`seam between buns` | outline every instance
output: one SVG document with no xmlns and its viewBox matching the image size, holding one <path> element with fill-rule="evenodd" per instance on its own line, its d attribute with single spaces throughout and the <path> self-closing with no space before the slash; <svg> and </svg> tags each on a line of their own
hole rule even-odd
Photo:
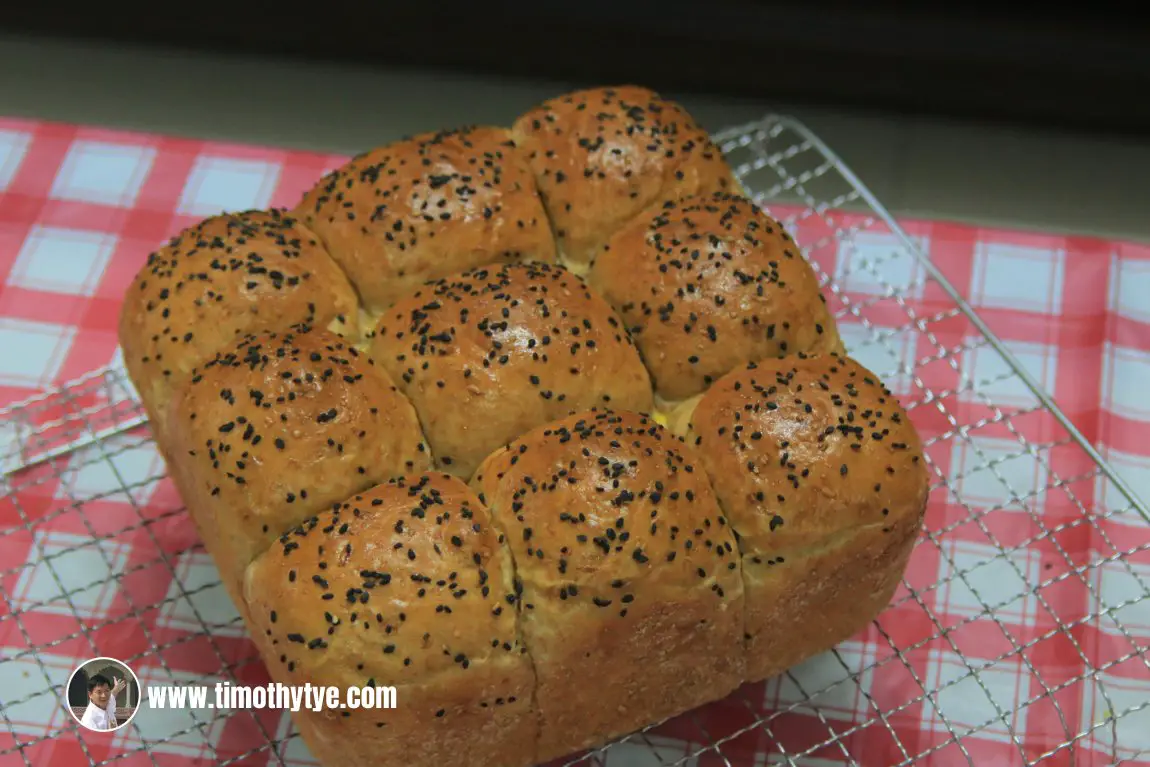
<svg viewBox="0 0 1150 767">
<path fill-rule="evenodd" d="M 367 479 L 363 484 L 357 485 L 355 490 L 348 494 L 341 500 L 323 505 L 304 515 L 296 522 L 287 526 L 265 543 L 261 545 L 248 562 L 244 563 L 240 580 L 240 590 L 246 606 L 250 608 L 244 588 L 248 570 L 278 542 L 285 536 L 290 534 L 307 520 L 318 515 L 332 511 L 334 507 L 338 507 L 358 495 L 359 495 L 382 483 Z M 282 508 L 281 504 L 276 508 Z"/>
<path fill-rule="evenodd" d="M 367 312 L 367 306 L 360 287 L 356 280 L 352 278 L 350 273 L 336 257 L 329 241 L 318 229 L 312 227 L 305 218 L 308 214 L 306 209 L 300 209 L 304 201 L 302 198 L 295 206 L 285 209 L 285 215 L 289 216 L 295 220 L 297 226 L 306 232 L 312 234 L 323 247 L 324 255 L 335 267 L 348 283 L 351 288 L 357 303 L 357 311 Z M 367 340 L 366 333 L 361 324 L 359 324 L 359 331 L 354 343 L 362 343 Z M 316 182 L 315 186 L 309 188 L 308 193 L 317 186 L 323 183 L 326 176 Z M 340 175 L 346 164 L 331 172 Z M 318 213 L 313 213 L 314 216 L 318 218 Z"/>
<path fill-rule="evenodd" d="M 300 214 L 297 214 L 295 208 L 284 210 L 284 215 L 294 220 L 295 225 L 304 233 L 310 234 L 322 245 L 323 251 L 322 256 L 328 260 L 334 268 L 344 279 L 351 289 L 356 302 L 355 310 L 357 314 L 356 321 L 357 331 L 354 338 L 347 338 L 348 342 L 354 345 L 362 344 L 365 340 L 365 331 L 362 324 L 362 319 L 365 308 L 365 303 L 358 286 L 349 274 L 335 257 L 329 244 L 317 231 L 310 227 Z M 335 331 L 330 331 L 338 335 Z"/>
<path fill-rule="evenodd" d="M 563 245 L 562 240 L 558 234 L 559 230 L 546 196 L 539 187 L 538 180 L 533 171 L 529 168 L 535 187 L 534 193 L 539 201 L 547 221 L 547 225 L 554 244 L 556 257 L 556 264 L 578 275 L 572 260 Z"/>
<path fill-rule="evenodd" d="M 532 185 L 532 193 L 540 203 L 554 247 L 555 257 L 555 263 L 573 272 L 569 259 L 562 245 L 557 226 L 546 198 L 539 185 L 539 178 L 531 164 L 528 145 L 530 139 L 513 125 L 504 127 L 521 158 L 527 177 L 531 179 Z"/>
<path fill-rule="evenodd" d="M 498 544 L 506 553 L 511 567 L 512 587 L 516 595 L 515 614 L 515 628 L 517 637 L 530 668 L 531 678 L 531 697 L 530 702 L 531 714 L 534 719 L 534 743 L 531 750 L 533 762 L 537 757 L 542 739 L 542 718 L 538 703 L 539 680 L 536 663 L 524 631 L 524 615 L 522 609 L 521 587 L 522 581 L 519 577 L 519 567 L 513 547 L 509 545 L 506 529 L 501 523 L 494 502 L 488 502 L 479 488 L 475 488 L 479 500 L 489 513 L 492 527 L 496 531 Z M 503 452 L 507 448 L 500 448 L 491 455 Z"/>
<path fill-rule="evenodd" d="M 283 529 L 264 546 L 244 566 L 245 573 L 250 565 L 267 551 L 283 536 L 289 534 L 309 518 L 328 511 L 379 485 L 384 484 L 397 478 L 409 474 L 422 475 L 434 469 L 434 456 L 418 412 L 406 394 L 396 386 L 385 369 L 373 360 L 369 355 L 365 355 L 365 360 L 372 367 L 382 372 L 398 396 L 412 412 L 420 429 L 420 438 L 432 467 L 418 472 L 403 471 L 382 480 L 367 479 L 341 499 L 316 509 L 302 517 L 300 521 Z M 283 503 L 277 504 L 277 508 L 283 508 Z"/>
<path fill-rule="evenodd" d="M 239 591 L 245 607 L 250 611 L 251 606 L 247 598 L 245 585 L 248 571 L 254 563 L 268 551 L 284 536 L 289 534 L 306 520 L 319 514 L 328 512 L 359 495 L 377 486 L 409 473 L 405 471 L 384 480 L 367 479 L 343 498 L 320 507 L 305 515 L 297 522 L 282 529 L 264 545 L 244 564 L 239 583 Z M 429 461 L 433 461 L 433 457 L 427 437 L 414 406 L 402 391 L 391 381 L 391 385 L 404 402 L 413 412 L 420 427 L 421 442 L 425 448 Z M 364 358 L 371 367 L 380 370 L 390 382 L 390 375 L 367 354 Z M 430 468 L 424 471 L 411 473 L 425 474 Z M 277 508 L 283 508 L 283 503 L 277 504 Z"/>
<path fill-rule="evenodd" d="M 429 431 L 420 408 L 416 407 L 414 402 L 401 387 L 382 364 L 378 362 L 369 353 L 368 358 L 372 360 L 372 364 L 382 370 L 392 382 L 395 391 L 413 411 L 416 422 L 419 427 L 429 464 L 426 470 L 412 473 L 419 475 L 430 472 L 436 472 L 456 476 L 449 471 L 439 466 L 438 461 L 428 435 Z M 461 481 L 466 483 L 469 478 L 457 477 Z"/>
<path fill-rule="evenodd" d="M 699 452 L 694 446 L 689 444 L 685 438 L 681 438 L 684 444 L 694 451 L 702 474 L 705 479 L 719 510 L 726 522 L 733 535 L 738 553 L 737 562 L 738 570 L 743 592 L 740 622 L 741 620 L 741 643 L 744 659 L 747 657 L 748 648 L 747 618 L 749 603 L 746 572 L 743 563 L 744 554 L 742 540 L 725 506 L 715 488 L 711 473 L 707 470 Z M 743 675 L 743 683 L 747 681 L 744 667 Z M 675 434 L 668 427 L 668 433 Z"/>
</svg>

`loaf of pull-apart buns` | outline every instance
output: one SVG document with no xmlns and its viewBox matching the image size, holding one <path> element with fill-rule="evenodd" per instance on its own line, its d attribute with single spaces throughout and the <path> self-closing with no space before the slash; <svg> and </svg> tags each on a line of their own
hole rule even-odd
<svg viewBox="0 0 1150 767">
<path fill-rule="evenodd" d="M 904 408 L 875 375 L 847 355 L 811 264 L 784 225 L 747 198 L 718 147 L 681 106 L 642 87 L 579 90 L 536 106 L 506 128 L 483 126 L 428 133 L 367 151 L 317 181 L 291 210 L 224 212 L 187 229 L 149 257 L 126 294 L 119 331 L 124 358 L 176 487 L 273 680 L 292 685 L 395 688 L 395 708 L 301 710 L 292 716 L 308 747 L 326 767 L 528 767 L 598 746 L 771 677 L 857 633 L 890 603 L 919 533 L 929 486 L 922 444 Z"/>
</svg>

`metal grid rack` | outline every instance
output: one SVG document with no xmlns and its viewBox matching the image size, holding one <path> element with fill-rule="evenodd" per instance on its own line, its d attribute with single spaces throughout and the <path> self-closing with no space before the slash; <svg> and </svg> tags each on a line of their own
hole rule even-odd
<svg viewBox="0 0 1150 767">
<path fill-rule="evenodd" d="M 851 643 L 712 708 L 681 717 L 572 762 L 604 766 L 869 763 L 862 734 L 880 738 L 899 764 L 980 762 L 979 739 L 997 739 L 1011 746 L 1018 764 L 1073 760 L 1081 743 L 1113 762 L 1147 759 L 1146 748 L 1127 748 L 1125 735 L 1150 723 L 1150 699 L 1129 701 L 1109 684 L 1107 671 L 1128 663 L 1150 668 L 1150 653 L 1123 623 L 1129 609 L 1150 601 L 1150 588 L 1133 563 L 1149 561 L 1150 543 L 1123 550 L 1110 536 L 1111 520 L 1150 524 L 1150 514 L 950 284 L 843 163 L 804 126 L 787 117 L 773 117 L 716 135 L 748 193 L 795 231 L 847 333 L 848 349 L 892 386 L 923 431 L 935 481 L 932 510 L 915 555 L 937 564 L 912 568 L 898 596 L 861 643 Z M 0 508 L 38 548 L 39 563 L 0 566 L 0 595 L 12 606 L 27 570 L 35 566 L 55 587 L 31 602 L 24 593 L 0 625 L 21 638 L 25 649 L 0 659 L 0 668 L 18 661 L 33 674 L 1 689 L 0 736 L 7 734 L 0 765 L 29 765 L 35 743 L 75 726 L 57 711 L 57 732 L 29 736 L 16 723 L 20 707 L 63 708 L 61 687 L 68 674 L 49 657 L 95 646 L 95 638 L 112 632 L 139 650 L 120 660 L 149 669 L 151 684 L 207 684 L 240 678 L 260 665 L 217 579 L 205 575 L 205 556 L 192 536 L 171 535 L 185 517 L 144 425 L 145 417 L 122 370 L 112 366 L 0 413 Z M 138 731 L 126 738 L 137 764 L 167 764 L 157 753 L 173 748 L 222 766 L 264 754 L 262 765 L 312 765 L 285 717 L 249 717 L 262 745 L 249 753 L 227 753 L 215 736 L 229 712 L 181 712 L 161 739 Z M 104 586 L 110 573 L 129 609 L 112 620 L 85 621 L 91 594 Z M 890 252 L 876 258 L 838 259 L 870 232 L 882 232 Z M 48 637 L 28 627 L 31 611 L 51 611 L 76 629 Z M 996 355 L 1002 375 L 978 381 L 961 362 L 972 353 Z M 917 277 L 910 285 L 885 284 L 882 259 L 909 260 Z M 72 545 L 45 544 L 37 531 L 64 518 L 71 519 Z M 962 615 L 938 614 L 936 594 L 962 588 L 968 608 Z M 1128 586 L 1121 601 L 1106 600 L 1097 585 L 1102 571 L 1117 573 Z M 202 654 L 203 675 L 174 672 L 167 658 L 187 651 Z M 970 490 L 972 478 L 1001 485 L 1007 500 L 990 505 Z M 136 582 L 157 575 L 171 581 L 165 596 L 138 599 Z M 1008 666 L 1028 693 L 1002 704 L 1000 670 Z M 885 288 L 862 297 L 850 289 L 852 269 Z M 79 577 L 64 566 L 67 556 L 84 550 L 93 575 Z M 949 655 L 947 671 L 923 674 L 921 658 L 937 651 Z M 51 486 L 55 501 L 50 511 L 31 512 L 40 488 Z M 1027 713 L 1048 723 L 1037 742 L 1019 722 Z M 1050 672 L 1036 658 L 1056 644 L 1065 659 Z M 1042 613 L 1023 633 L 1009 617 L 1020 609 Z M 988 429 L 1010 448 L 990 452 L 977 436 Z M 1006 537 L 1002 523 L 1009 516 L 1029 532 Z M 882 674 L 902 681 L 881 695 L 874 680 Z M 911 737 L 925 718 L 932 722 L 936 738 Z M 1090 629 L 1104 633 L 1107 646 L 1087 645 Z M 130 543 L 134 556 L 123 562 L 119 545 Z M 972 652 L 974 640 L 998 649 Z M 1035 470 L 1028 475 L 1012 465 L 1020 460 Z M 1089 540 L 1086 554 L 1071 541 Z M 89 761 L 102 763 L 79 741 Z"/>
</svg>

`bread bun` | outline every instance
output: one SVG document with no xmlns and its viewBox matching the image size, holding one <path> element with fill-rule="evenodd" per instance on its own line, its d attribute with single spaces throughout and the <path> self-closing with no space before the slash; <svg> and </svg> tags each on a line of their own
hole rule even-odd
<svg viewBox="0 0 1150 767">
<path fill-rule="evenodd" d="M 531 431 L 486 459 L 472 482 L 506 537 L 522 587 L 521 633 L 536 670 L 536 700 L 541 723 L 538 759 L 545 760 L 593 746 L 729 694 L 743 678 L 743 592 L 735 539 L 693 449 L 648 417 L 637 413 L 602 411 L 576 415 Z"/>
<path fill-rule="evenodd" d="M 695 194 L 737 190 L 737 184 L 721 152 L 683 107 L 643 87 L 623 86 L 580 90 L 544 102 L 518 118 L 513 126 L 517 143 L 525 149 L 557 237 L 562 255 L 572 267 L 587 266 L 600 246 L 622 225 L 651 204 Z"/>
<path fill-rule="evenodd" d="M 587 280 L 622 316 L 641 351 L 660 399 L 672 403 L 700 394 L 717 378 L 751 361 L 790 354 L 842 351 L 836 324 L 827 307 L 814 271 L 783 226 L 745 198 L 722 194 L 665 203 L 628 222 L 597 255 Z"/>
<path fill-rule="evenodd" d="M 533 671 L 517 635 L 516 590 L 510 558 L 481 503 L 462 481 L 439 473 L 409 476 L 373 488 L 319 512 L 284 534 L 246 570 L 245 589 L 255 638 L 275 679 L 285 684 L 348 687 L 395 686 L 396 708 L 315 712 L 305 711 L 293 715 L 311 751 L 328 767 L 352 767 L 395 762 L 411 765 L 535 765 L 534 747 L 538 724 L 532 707 Z"/>
<path fill-rule="evenodd" d="M 155 435 L 164 444 L 166 410 L 173 386 L 181 382 L 194 367 L 206 361 L 241 334 L 307 323 L 352 336 L 358 333 L 358 301 L 353 288 L 311 231 L 279 210 L 241 212 L 214 216 L 186 229 L 149 256 L 126 293 L 120 316 L 119 338 L 127 371 L 137 388 Z"/>
<path fill-rule="evenodd" d="M 590 291 L 581 279 L 560 266 L 542 264 L 490 265 L 438 280 L 398 302 L 383 317 L 372 341 L 371 352 L 415 406 L 440 469 L 467 479 L 486 455 L 532 428 L 597 405 L 651 411 L 652 393 L 649 376 L 620 320 L 602 298 Z"/>
<path fill-rule="evenodd" d="M 747 681 L 765 679 L 827 649 L 860 631 L 891 601 L 922 523 L 930 483 L 920 440 L 906 413 L 877 377 L 851 358 L 830 354 L 810 357 L 803 355 L 751 364 L 722 378 L 702 397 L 690 418 L 689 438 L 714 483 L 719 502 L 738 536 L 746 589 Z"/>
<path fill-rule="evenodd" d="M 509 130 L 493 127 L 477 127 L 423 134 L 361 154 L 328 175 L 306 194 L 296 211 L 320 237 L 353 282 L 369 312 L 378 314 L 425 281 L 491 262 L 555 261 L 555 243 L 525 155 L 513 144 Z"/>
<path fill-rule="evenodd" d="M 233 599 L 242 607 L 239 585 L 244 568 L 284 530 L 356 492 L 396 476 L 428 469 L 431 461 L 414 410 L 390 380 L 385 371 L 338 336 L 324 330 L 298 326 L 287 331 L 245 335 L 196 370 L 174 393 L 170 414 L 172 444 L 181 446 L 169 468 Z"/>
</svg>

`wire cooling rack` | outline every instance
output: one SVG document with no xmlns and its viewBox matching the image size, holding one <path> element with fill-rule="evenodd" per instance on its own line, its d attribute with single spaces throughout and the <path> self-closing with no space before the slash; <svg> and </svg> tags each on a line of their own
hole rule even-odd
<svg viewBox="0 0 1150 767">
<path fill-rule="evenodd" d="M 851 171 L 806 127 L 784 116 L 716 134 L 749 195 L 788 225 L 816 269 L 851 353 L 883 378 L 899 396 L 922 433 L 935 479 L 930 513 L 906 578 L 893 603 L 865 634 L 762 685 L 748 685 L 726 701 L 666 722 L 570 762 L 617 767 L 725 764 L 1130 764 L 1150 762 L 1150 653 L 1140 641 L 1150 630 L 1134 623 L 1150 603 L 1150 535 L 1129 544 L 1115 525 L 1150 525 L 1146 509 Z M 31 540 L 39 560 L 13 565 L 0 553 L 0 592 L 10 608 L 0 625 L 23 648 L 0 659 L 0 765 L 34 765 L 37 745 L 53 737 L 75 736 L 75 724 L 63 714 L 67 660 L 112 644 L 144 684 L 263 683 L 262 668 L 167 479 L 133 389 L 115 365 L 0 412 L 0 514 L 15 522 L 11 535 Z M 111 749 L 77 737 L 79 753 L 91 763 L 140 765 L 265 764 L 286 767 L 315 764 L 280 712 L 143 711 Z M 123 608 L 93 619 L 110 589 Z M 913 279 L 892 285 L 887 266 L 896 260 Z M 966 359 L 993 359 L 973 373 Z M 31 720 L 52 722 L 47 731 L 25 726 Z M 862 278 L 871 288 L 862 293 L 852 288 Z M 44 510 L 47 487 L 56 505 Z"/>
</svg>

